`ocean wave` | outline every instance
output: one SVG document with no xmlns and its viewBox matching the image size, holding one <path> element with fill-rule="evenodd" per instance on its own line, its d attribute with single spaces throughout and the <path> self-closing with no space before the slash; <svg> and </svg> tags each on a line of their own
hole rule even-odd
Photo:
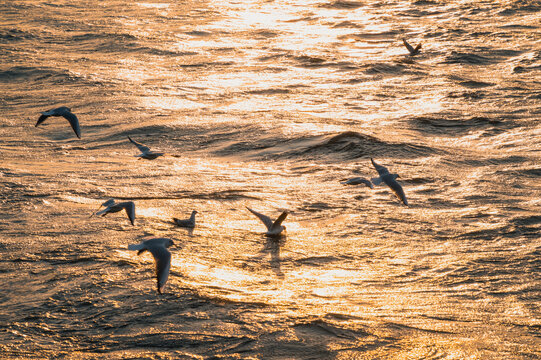
<svg viewBox="0 0 541 360">
<path fill-rule="evenodd" d="M 0 71 L 0 80 L 8 82 L 21 82 L 36 81 L 34 82 L 45 81 L 56 84 L 75 83 L 85 80 L 82 77 L 75 75 L 68 70 L 46 67 L 37 67 L 15 66 L 8 69 Z"/>
<path fill-rule="evenodd" d="M 500 126 L 505 122 L 500 118 L 493 118 L 481 116 L 475 116 L 467 118 L 450 118 L 425 116 L 418 117 L 410 118 L 409 123 L 411 124 L 412 128 L 420 132 L 436 134 L 455 135 L 460 135 L 471 130 L 489 127 Z"/>
<path fill-rule="evenodd" d="M 439 153 L 443 151 L 428 146 L 404 143 L 393 143 L 380 140 L 375 137 L 352 131 L 348 131 L 338 134 L 333 134 L 309 136 L 303 136 L 295 138 L 271 137 L 262 138 L 251 141 L 241 141 L 233 143 L 214 151 L 215 154 L 223 156 L 244 156 L 252 158 L 273 159 L 281 158 L 285 159 L 298 158 L 310 159 L 326 157 L 330 160 L 338 156 L 344 159 L 353 159 L 365 157 L 392 156 L 401 157 L 408 156 L 413 157 Z"/>
</svg>

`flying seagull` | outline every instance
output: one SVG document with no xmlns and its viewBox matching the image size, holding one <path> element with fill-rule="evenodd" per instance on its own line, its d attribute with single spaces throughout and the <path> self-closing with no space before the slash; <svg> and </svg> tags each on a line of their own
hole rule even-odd
<svg viewBox="0 0 541 360">
<path fill-rule="evenodd" d="M 287 217 L 288 213 L 287 211 L 282 212 L 282 214 L 274 221 L 269 217 L 253 210 L 247 207 L 246 208 L 261 220 L 267 228 L 268 232 L 264 233 L 268 236 L 274 236 L 281 235 L 279 234 L 287 228 L 281 225 L 285 218 Z"/>
<path fill-rule="evenodd" d="M 128 136 L 129 141 L 135 145 L 141 152 L 142 153 L 138 155 L 134 155 L 137 157 L 146 159 L 151 160 L 155 159 L 160 156 L 164 155 L 164 153 L 159 153 L 151 151 L 150 148 L 142 144 L 135 141 Z"/>
<path fill-rule="evenodd" d="M 100 208 L 104 205 L 105 209 L 97 212 L 92 215 L 99 215 L 104 216 L 109 213 L 115 213 L 125 209 L 125 210 L 132 225 L 134 225 L 135 215 L 135 205 L 133 201 L 128 201 L 124 202 L 116 203 L 114 199 L 110 199 L 105 202 L 101 204 Z"/>
<path fill-rule="evenodd" d="M 128 245 L 128 250 L 137 250 L 137 256 L 146 251 L 149 251 L 153 256 L 156 263 L 155 271 L 157 280 L 157 290 L 159 294 L 162 294 L 166 284 L 169 274 L 171 263 L 171 253 L 167 248 L 174 244 L 172 240 L 168 238 L 153 238 L 141 242 L 140 244 L 136 244 Z"/>
<path fill-rule="evenodd" d="M 193 210 L 189 219 L 185 219 L 181 220 L 182 219 L 173 218 L 174 223 L 178 226 L 181 227 L 190 228 L 194 228 L 195 226 L 195 216 L 198 212 L 194 210 L 194 212 Z"/>
<path fill-rule="evenodd" d="M 420 42 L 414 49 L 405 39 L 402 39 L 404 45 L 408 50 L 410 54 L 410 56 L 413 56 L 419 53 L 422 45 Z"/>
<path fill-rule="evenodd" d="M 53 116 L 57 117 L 61 116 L 68 120 L 73 130 L 78 138 L 80 139 L 81 137 L 79 122 L 75 114 L 72 113 L 70 108 L 63 106 L 58 108 L 53 109 L 40 113 L 42 114 L 39 118 L 35 126 L 36 127 L 45 121 L 48 117 Z"/>
<path fill-rule="evenodd" d="M 396 180 L 399 176 L 398 174 L 390 174 L 387 168 L 374 162 L 374 161 L 371 157 L 371 161 L 380 176 L 376 178 L 372 178 L 371 180 L 374 185 L 379 185 L 383 182 L 384 183 L 391 188 L 391 189 L 402 202 L 408 207 L 408 202 L 405 195 L 404 191 L 402 187 Z"/>
<path fill-rule="evenodd" d="M 374 187 L 371 181 L 367 179 L 360 177 L 355 177 L 345 181 L 341 182 L 342 184 L 347 185 L 356 185 L 363 184 L 367 186 L 372 189 L 374 188 Z"/>
</svg>

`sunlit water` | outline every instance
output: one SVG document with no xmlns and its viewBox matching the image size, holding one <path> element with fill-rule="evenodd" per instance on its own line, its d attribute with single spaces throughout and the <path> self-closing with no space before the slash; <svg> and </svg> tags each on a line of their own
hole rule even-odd
<svg viewBox="0 0 541 360">
<path fill-rule="evenodd" d="M 303 1 L 181 2 L 92 1 L 80 3 L 56 1 L 4 1 L 0 6 L 0 100 L 1 118 L 0 278 L 4 286 L 0 296 L 0 350 L 3 358 L 223 358 L 454 359 L 532 359 L 540 357 L 541 297 L 540 261 L 541 197 L 541 6 L 535 1 L 307 2 Z M 174 238 L 172 270 L 165 295 L 156 294 L 152 257 L 128 251 L 126 246 L 150 235 Z M 376 177 L 370 157 L 397 173 L 411 205 L 405 208 L 387 188 L 345 187 L 339 181 L 355 176 Z M 287 234 L 278 241 L 264 237 L 265 226 L 244 208 L 248 206 L 273 217 L 288 209 Z M 102 202 L 111 197 L 136 201 L 137 223 L 133 228 L 124 213 L 89 218 Z M 39 112 L 62 105 L 70 106 L 81 122 L 82 140 L 77 140 L 65 119 L 54 117 L 35 129 Z M 128 135 L 167 155 L 152 161 L 138 160 Z M 187 218 L 193 209 L 199 212 L 194 232 L 174 227 L 172 217 Z M 421 54 L 410 58 L 400 40 L 423 44 Z"/>
</svg>

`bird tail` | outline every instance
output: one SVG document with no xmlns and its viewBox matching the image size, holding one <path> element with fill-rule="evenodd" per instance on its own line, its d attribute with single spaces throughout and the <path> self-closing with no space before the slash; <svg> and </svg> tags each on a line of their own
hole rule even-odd
<svg viewBox="0 0 541 360">
<path fill-rule="evenodd" d="M 381 184 L 383 180 L 382 179 L 381 177 L 377 177 L 375 178 L 371 178 L 371 182 L 375 185 L 377 186 Z"/>
</svg>

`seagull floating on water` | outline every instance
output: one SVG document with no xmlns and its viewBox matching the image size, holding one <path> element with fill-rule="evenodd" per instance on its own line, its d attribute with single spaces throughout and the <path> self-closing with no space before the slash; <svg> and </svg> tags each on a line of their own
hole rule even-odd
<svg viewBox="0 0 541 360">
<path fill-rule="evenodd" d="M 367 179 L 360 177 L 355 177 L 345 181 L 341 182 L 342 184 L 347 185 L 356 185 L 363 184 L 372 189 L 374 188 L 374 187 L 371 181 Z"/>
<path fill-rule="evenodd" d="M 414 49 L 405 39 L 402 39 L 404 45 L 408 50 L 410 54 L 410 56 L 413 56 L 419 53 L 422 45 L 420 42 Z"/>
<path fill-rule="evenodd" d="M 287 228 L 281 225 L 285 218 L 287 217 L 288 213 L 287 211 L 282 212 L 282 214 L 274 221 L 269 217 L 253 210 L 247 207 L 248 210 L 259 218 L 267 228 L 268 232 L 264 233 L 268 236 L 276 236 L 280 235 L 282 231 L 283 231 Z"/>
<path fill-rule="evenodd" d="M 140 244 L 136 244 L 128 245 L 128 250 L 137 250 L 137 256 L 146 251 L 149 251 L 154 258 L 156 265 L 155 270 L 157 281 L 157 290 L 159 294 L 162 294 L 168 279 L 171 263 L 171 253 L 167 248 L 174 244 L 172 240 L 168 238 L 153 238 L 141 242 Z"/>
<path fill-rule="evenodd" d="M 174 223 L 178 226 L 181 227 L 190 228 L 194 228 L 195 226 L 195 216 L 198 212 L 194 210 L 194 212 L 193 210 L 189 219 L 185 219 L 181 220 L 182 219 L 173 218 Z"/>
<path fill-rule="evenodd" d="M 72 113 L 70 108 L 64 106 L 57 108 L 53 109 L 40 113 L 42 114 L 39 118 L 35 126 L 36 127 L 45 121 L 48 117 L 52 116 L 57 117 L 61 116 L 68 120 L 72 128 L 76 135 L 79 139 L 81 138 L 80 127 L 79 122 L 75 114 Z"/>
<path fill-rule="evenodd" d="M 408 202 L 405 195 L 404 191 L 402 187 L 396 180 L 399 176 L 398 174 L 390 174 L 387 168 L 374 162 L 374 161 L 371 157 L 371 161 L 380 176 L 376 178 L 372 178 L 371 180 L 374 185 L 380 185 L 382 182 L 386 184 L 406 206 L 408 206 Z"/>
<path fill-rule="evenodd" d="M 107 207 L 103 210 L 96 212 L 95 215 L 99 215 L 104 216 L 109 213 L 115 213 L 125 209 L 125 210 L 132 225 L 134 225 L 135 215 L 135 205 L 133 201 L 128 201 L 124 202 L 116 203 L 114 199 L 110 199 L 100 205 Z"/>
<path fill-rule="evenodd" d="M 143 158 L 148 160 L 152 160 L 155 159 L 160 156 L 164 155 L 164 153 L 160 153 L 151 151 L 150 148 L 142 144 L 135 141 L 128 136 L 129 141 L 135 145 L 141 152 L 141 154 L 137 155 L 134 156 L 136 157 Z"/>
</svg>

